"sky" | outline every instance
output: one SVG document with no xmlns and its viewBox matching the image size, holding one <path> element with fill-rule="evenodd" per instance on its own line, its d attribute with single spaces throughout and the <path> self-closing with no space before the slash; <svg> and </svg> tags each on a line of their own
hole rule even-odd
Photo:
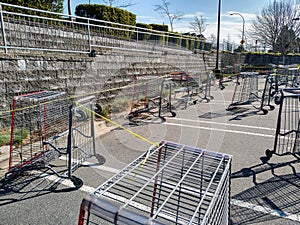
<svg viewBox="0 0 300 225">
<path fill-rule="evenodd" d="M 243 23 L 243 17 L 245 21 L 245 40 L 248 42 L 254 42 L 250 34 L 251 26 L 257 15 L 261 14 L 261 10 L 269 4 L 271 0 L 221 0 L 221 19 L 220 42 L 224 39 L 231 42 L 239 43 L 242 37 Z M 190 27 L 190 23 L 194 21 L 194 17 L 202 15 L 205 20 L 205 24 L 206 29 L 203 33 L 205 37 L 209 39 L 212 34 L 217 37 L 218 0 L 166 0 L 170 2 L 169 11 L 172 13 L 180 12 L 184 15 L 182 19 L 173 22 L 174 31 L 182 33 L 190 32 L 194 32 Z M 135 14 L 137 22 L 150 24 L 152 23 L 169 25 L 168 18 L 154 10 L 154 5 L 161 4 L 162 0 L 132 0 L 130 1 L 136 5 L 124 9 Z M 72 0 L 72 13 L 74 14 L 76 5 L 81 4 L 104 4 L 103 0 Z M 67 14 L 67 0 L 65 0 L 64 11 Z M 292 0 L 296 4 L 300 4 L 300 0 Z M 120 3 L 127 2 L 131 0 L 119 0 Z M 230 15 L 232 13 L 240 13 L 239 14 Z"/>
</svg>

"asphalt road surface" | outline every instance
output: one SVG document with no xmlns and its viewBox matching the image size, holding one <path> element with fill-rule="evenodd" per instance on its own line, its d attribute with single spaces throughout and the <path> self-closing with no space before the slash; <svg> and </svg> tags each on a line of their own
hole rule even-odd
<svg viewBox="0 0 300 225">
<path fill-rule="evenodd" d="M 233 91 L 233 85 L 229 84 L 223 91 L 216 89 L 212 91 L 213 100 L 208 103 L 204 101 L 189 105 L 186 109 L 177 109 L 175 118 L 168 117 L 165 123 L 155 124 L 147 124 L 136 126 L 128 123 L 128 121 L 121 117 L 113 119 L 120 124 L 154 143 L 165 140 L 233 155 L 233 160 L 231 170 L 231 191 L 230 224 L 270 224 L 274 225 L 291 224 L 300 224 L 300 173 L 299 160 L 292 155 L 282 156 L 275 155 L 267 162 L 264 150 L 273 148 L 275 131 L 278 112 L 278 106 L 266 115 L 251 105 L 246 105 L 235 107 L 230 111 L 226 110 L 230 102 Z M 111 127 L 111 131 L 102 134 L 103 129 L 98 127 L 97 131 L 96 148 L 97 153 L 106 159 L 93 157 L 89 158 L 80 168 L 75 171 L 74 175 L 83 181 L 83 185 L 78 189 L 67 179 L 60 179 L 53 175 L 47 174 L 48 170 L 34 171 L 10 180 L 2 181 L 0 188 L 0 225 L 58 225 L 64 225 L 77 224 L 80 204 L 84 197 L 135 159 L 144 153 L 151 145 L 123 129 Z"/>
</svg>

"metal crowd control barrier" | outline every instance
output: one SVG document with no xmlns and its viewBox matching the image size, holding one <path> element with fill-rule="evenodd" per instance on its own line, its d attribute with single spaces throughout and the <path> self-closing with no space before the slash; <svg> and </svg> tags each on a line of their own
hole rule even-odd
<svg viewBox="0 0 300 225">
<path fill-rule="evenodd" d="M 290 88 L 281 90 L 280 103 L 278 114 L 276 130 L 275 138 L 274 143 L 273 150 L 266 149 L 266 157 L 271 158 L 273 154 L 281 155 L 288 154 L 294 154 L 299 153 L 300 147 L 300 88 Z"/>
<path fill-rule="evenodd" d="M 97 224 L 125 224 L 129 225 L 140 224 L 154 224 L 158 225 L 169 224 L 205 224 L 225 225 L 229 223 L 229 217 L 230 175 L 232 156 L 224 154 L 187 146 L 166 141 L 162 141 L 159 146 L 151 148 L 116 175 L 99 187 L 92 193 L 83 199 L 80 209 L 78 225 Z"/>
<path fill-rule="evenodd" d="M 73 107 L 69 107 L 68 98 L 64 92 L 46 91 L 41 91 L 15 97 L 13 101 L 12 108 L 10 147 L 10 152 L 8 172 L 5 176 L 19 174 L 25 171 L 31 170 L 48 169 L 61 178 L 69 178 L 76 184 L 81 181 L 71 174 L 77 168 L 87 155 L 95 155 L 94 148 L 95 150 L 93 119 L 93 115 L 87 113 L 78 106 Z"/>
</svg>

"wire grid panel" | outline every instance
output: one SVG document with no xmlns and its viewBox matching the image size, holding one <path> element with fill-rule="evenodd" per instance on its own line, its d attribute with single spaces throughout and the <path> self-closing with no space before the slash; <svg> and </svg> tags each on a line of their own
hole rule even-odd
<svg viewBox="0 0 300 225">
<path fill-rule="evenodd" d="M 220 224 L 228 224 L 229 208 L 230 176 L 230 171 L 232 156 L 191 147 L 171 142 L 164 141 L 160 143 L 160 147 L 151 149 L 133 162 L 115 176 L 99 187 L 82 201 L 79 219 L 79 224 L 104 224 L 104 222 L 110 224 Z"/>
<path fill-rule="evenodd" d="M 299 143 L 300 123 L 299 125 L 300 117 L 300 88 L 290 88 L 288 89 L 282 89 L 281 94 L 280 105 L 278 115 L 276 132 L 274 144 L 274 153 L 281 155 L 287 153 L 299 153 L 300 148 Z"/>
<path fill-rule="evenodd" d="M 10 151 L 9 170 L 18 169 L 35 162 L 38 158 L 45 157 L 43 162 L 50 160 L 54 157 L 56 157 L 55 154 L 44 154 L 55 145 L 57 149 L 63 149 L 67 148 L 65 140 L 68 129 L 69 122 L 68 118 L 69 114 L 69 109 L 67 100 L 64 92 L 46 91 L 41 91 L 39 92 L 31 93 L 15 97 L 13 101 L 12 108 L 11 131 Z"/>
<path fill-rule="evenodd" d="M 154 122 L 155 118 L 159 118 L 161 113 L 165 113 L 165 111 L 170 111 L 169 108 L 171 107 L 170 98 L 170 89 L 165 89 L 164 85 L 168 85 L 165 81 L 165 77 L 151 76 L 141 76 L 136 79 L 132 88 L 124 91 L 123 96 L 129 96 L 125 91 L 131 92 L 131 94 L 129 120 L 133 121 L 140 120 L 151 122 Z"/>
<path fill-rule="evenodd" d="M 268 111 L 264 108 L 267 106 L 268 106 L 270 110 L 274 110 L 275 107 L 272 104 L 271 106 L 271 101 L 273 98 L 275 94 L 274 85 L 274 76 L 272 75 L 268 75 L 265 79 L 264 87 L 263 90 L 261 98 L 261 101 L 260 110 L 263 110 L 266 114 Z"/>
<path fill-rule="evenodd" d="M 298 69 L 297 65 L 288 65 L 286 66 L 279 66 L 276 70 L 276 77 L 278 86 L 291 87 L 297 87 L 299 84 L 299 67 Z"/>
<path fill-rule="evenodd" d="M 95 139 L 94 120 L 94 116 L 93 109 L 94 111 L 94 106 L 93 102 L 94 96 L 88 96 L 88 97 L 76 100 L 71 112 L 71 121 L 69 137 L 69 143 L 71 151 L 71 156 L 70 154 L 71 160 L 71 170 L 73 171 L 81 165 L 88 158 L 95 156 Z"/>
<path fill-rule="evenodd" d="M 230 106 L 248 104 L 257 100 L 258 96 L 258 73 L 256 72 L 242 72 L 237 76 L 237 80 L 236 82 L 232 99 Z"/>
<path fill-rule="evenodd" d="M 141 76 L 136 78 L 134 88 L 132 95 L 132 103 L 136 103 L 145 98 L 145 97 L 150 98 L 154 98 L 160 96 L 161 86 L 162 80 L 164 80 L 156 76 Z"/>
</svg>

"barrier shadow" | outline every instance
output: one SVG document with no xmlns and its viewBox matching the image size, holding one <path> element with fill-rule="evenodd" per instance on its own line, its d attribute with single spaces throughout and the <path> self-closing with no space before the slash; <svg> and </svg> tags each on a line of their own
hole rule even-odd
<svg viewBox="0 0 300 225">
<path fill-rule="evenodd" d="M 231 197 L 230 220 L 230 224 L 235 225 L 264 223 L 268 222 L 268 224 L 277 223 L 279 218 L 280 224 L 299 224 L 299 216 L 295 216 L 300 214 L 300 203 L 299 199 L 300 193 L 300 172 L 298 174 L 294 165 L 299 163 L 300 161 L 297 159 L 288 162 L 273 164 L 275 163 L 262 163 L 249 168 L 244 168 L 232 174 L 232 179 L 244 177 L 252 177 L 254 186 Z M 270 171 L 273 177 L 259 183 L 257 182 L 256 175 L 265 171 Z M 289 167 L 292 172 L 291 174 L 277 175 L 275 168 Z"/>
</svg>

